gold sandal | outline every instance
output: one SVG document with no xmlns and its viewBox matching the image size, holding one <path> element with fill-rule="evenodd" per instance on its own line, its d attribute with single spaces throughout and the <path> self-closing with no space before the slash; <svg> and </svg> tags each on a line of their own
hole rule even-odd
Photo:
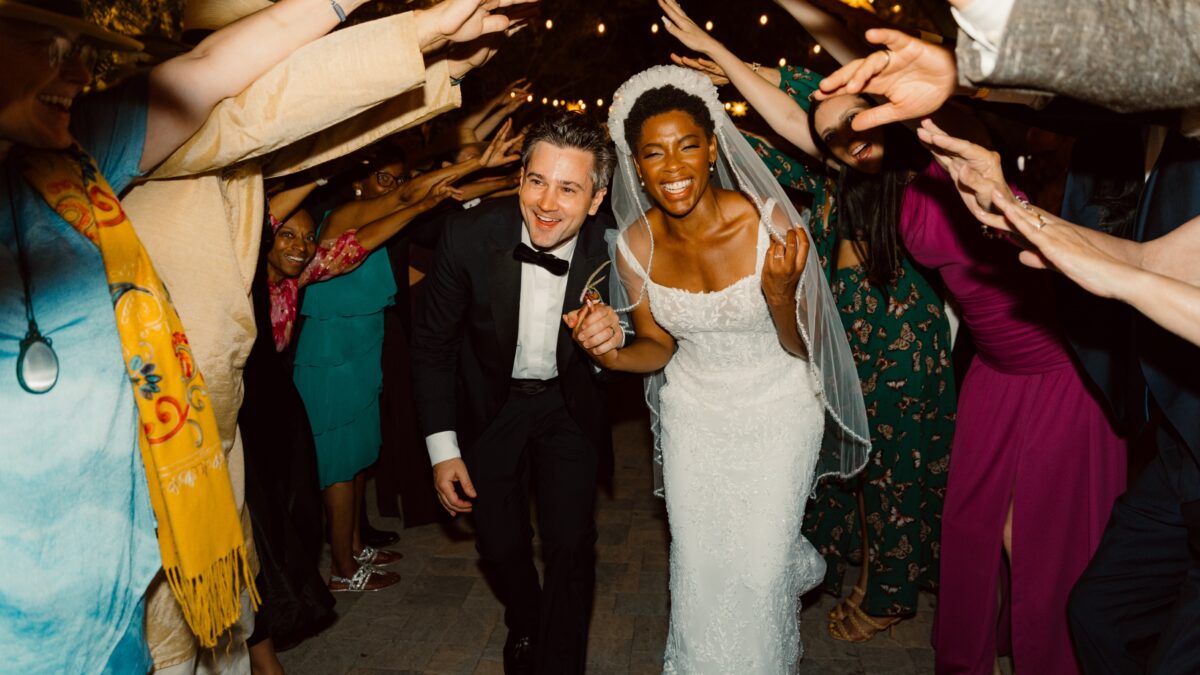
<svg viewBox="0 0 1200 675">
<path fill-rule="evenodd" d="M 836 620 L 829 622 L 828 629 L 830 636 L 837 640 L 855 643 L 862 643 L 870 640 L 878 633 L 886 630 L 890 636 L 894 636 L 894 626 L 904 619 L 896 616 L 886 617 L 873 617 L 867 614 L 858 606 L 854 604 L 850 614 L 840 621 Z"/>
<path fill-rule="evenodd" d="M 851 609 L 859 606 L 865 596 L 865 590 L 860 586 L 856 585 L 852 589 L 848 596 L 840 600 L 828 613 L 830 619 L 834 621 L 841 621 L 847 616 L 847 612 Z"/>
</svg>

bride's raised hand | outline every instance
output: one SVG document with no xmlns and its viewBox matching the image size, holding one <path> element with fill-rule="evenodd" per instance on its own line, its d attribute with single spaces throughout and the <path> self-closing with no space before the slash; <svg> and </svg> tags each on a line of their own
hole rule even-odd
<svg viewBox="0 0 1200 675">
<path fill-rule="evenodd" d="M 769 305 L 774 306 L 794 305 L 797 286 L 806 266 L 809 246 L 809 240 L 802 228 L 793 227 L 784 236 L 782 241 L 772 238 L 764 263 L 761 278 L 761 283 L 764 295 Z"/>
<path fill-rule="evenodd" d="M 721 43 L 690 19 L 675 0 L 658 0 L 658 4 L 664 13 L 662 18 L 666 30 L 688 48 L 712 57 L 713 52 L 722 48 Z"/>
</svg>

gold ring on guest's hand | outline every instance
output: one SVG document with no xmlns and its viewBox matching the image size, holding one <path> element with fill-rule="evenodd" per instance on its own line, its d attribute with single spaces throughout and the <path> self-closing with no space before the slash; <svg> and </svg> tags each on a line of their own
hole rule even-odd
<svg viewBox="0 0 1200 675">
<path fill-rule="evenodd" d="M 885 49 L 879 51 L 885 56 L 885 65 L 881 68 L 879 72 L 881 73 L 887 69 L 890 65 L 890 50 Z"/>
</svg>

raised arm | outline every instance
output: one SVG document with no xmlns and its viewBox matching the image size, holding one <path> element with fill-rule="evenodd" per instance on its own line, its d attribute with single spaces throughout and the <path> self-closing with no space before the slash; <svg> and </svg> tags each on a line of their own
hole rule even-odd
<svg viewBox="0 0 1200 675">
<path fill-rule="evenodd" d="M 418 216 L 430 210 L 445 199 L 450 197 L 461 199 L 461 192 L 449 184 L 451 179 L 446 178 L 433 186 L 424 197 L 412 204 L 358 228 L 356 238 L 361 246 L 367 251 L 372 251 L 382 246 L 392 237 L 402 230 Z"/>
<path fill-rule="evenodd" d="M 760 76 L 707 32 L 700 28 L 688 17 L 674 0 L 657 0 L 663 11 L 666 29 L 688 48 L 704 54 L 722 69 L 729 80 L 775 131 L 805 153 L 820 159 L 821 154 L 810 133 L 807 113 L 784 92 Z"/>
<path fill-rule="evenodd" d="M 347 203 L 335 210 L 321 235 L 322 242 L 335 239 L 348 229 L 357 228 L 386 217 L 425 198 L 436 185 L 452 183 L 480 169 L 499 166 L 519 160 L 519 155 L 510 151 L 523 140 L 523 136 L 509 137 L 512 123 L 508 123 L 496 136 L 481 156 L 419 175 L 388 193 L 377 198 Z"/>
<path fill-rule="evenodd" d="M 775 2 L 805 28 L 827 53 L 840 63 L 844 64 L 867 55 L 870 51 L 869 45 L 853 34 L 834 16 L 815 6 L 806 0 L 775 0 Z"/>
<path fill-rule="evenodd" d="M 152 168 L 172 153 L 203 124 L 219 101 L 239 93 L 298 48 L 318 38 L 336 25 L 340 19 L 327 0 L 281 0 L 275 4 L 215 32 L 189 52 L 156 66 L 150 73 L 150 96 L 146 141 L 140 166 L 144 171 Z M 448 0 L 432 8 L 415 13 L 416 38 L 422 49 L 438 40 L 468 41 L 484 33 L 502 30 L 507 26 L 507 18 L 489 14 L 490 9 L 527 0 L 488 0 L 482 5 L 476 0 Z M 339 4 L 347 11 L 357 8 L 363 0 L 345 0 Z"/>
</svg>

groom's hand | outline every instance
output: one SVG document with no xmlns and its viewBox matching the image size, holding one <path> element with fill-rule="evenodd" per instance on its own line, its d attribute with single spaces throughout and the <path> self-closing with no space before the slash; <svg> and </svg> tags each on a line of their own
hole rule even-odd
<svg viewBox="0 0 1200 675">
<path fill-rule="evenodd" d="M 437 463 L 433 468 L 435 488 L 440 503 L 452 517 L 460 513 L 468 513 L 472 511 L 472 504 L 459 496 L 454 483 L 460 484 L 463 493 L 470 499 L 474 499 L 477 495 L 469 476 L 466 466 L 461 458 L 454 458 Z"/>
</svg>

